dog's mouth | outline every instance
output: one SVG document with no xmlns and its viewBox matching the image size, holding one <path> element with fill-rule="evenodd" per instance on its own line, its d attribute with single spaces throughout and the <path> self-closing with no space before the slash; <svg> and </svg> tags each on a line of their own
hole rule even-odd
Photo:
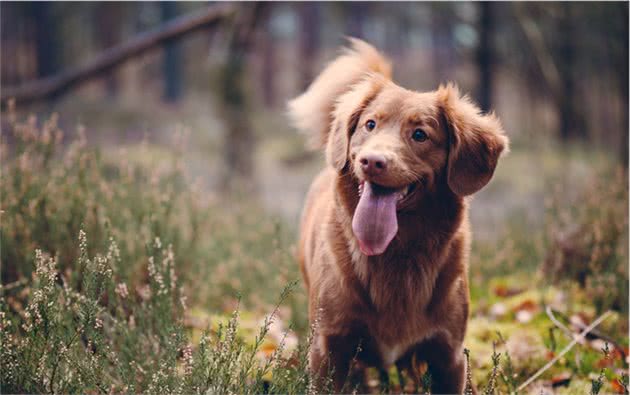
<svg viewBox="0 0 630 395">
<path fill-rule="evenodd" d="M 359 243 L 360 249 L 364 254 L 369 256 L 382 254 L 395 236 L 398 230 L 397 211 L 406 204 L 418 187 L 418 183 L 413 183 L 401 188 L 389 188 L 367 181 L 361 181 L 358 188 L 359 201 L 354 214 L 352 224 L 353 232 Z"/>
<path fill-rule="evenodd" d="M 382 193 L 391 193 L 387 191 L 398 194 L 396 204 L 397 210 L 404 208 L 411 199 L 413 193 L 417 190 L 419 181 L 407 185 L 401 188 L 391 188 L 379 185 L 374 183 L 370 183 L 373 188 L 378 190 Z M 360 181 L 358 187 L 358 194 L 360 198 L 363 194 L 364 186 L 369 181 Z"/>
</svg>

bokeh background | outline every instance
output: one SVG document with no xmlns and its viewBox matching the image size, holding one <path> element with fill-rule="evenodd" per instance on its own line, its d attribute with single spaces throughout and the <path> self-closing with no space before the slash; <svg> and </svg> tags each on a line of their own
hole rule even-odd
<svg viewBox="0 0 630 395">
<path fill-rule="evenodd" d="M 232 310 L 241 294 L 241 307 L 257 318 L 272 306 L 286 282 L 300 278 L 293 255 L 301 206 L 309 183 L 324 163 L 322 153 L 307 151 L 302 137 L 287 123 L 286 101 L 302 92 L 351 35 L 369 41 L 393 61 L 395 82 L 410 89 L 429 90 L 453 80 L 485 110 L 497 112 L 511 140 L 511 153 L 502 159 L 492 182 L 471 201 L 471 215 L 475 239 L 471 264 L 473 315 L 469 339 L 476 367 L 489 368 L 494 333 L 499 330 L 516 343 L 511 350 L 525 360 L 538 352 L 544 362 L 554 327 L 543 309 L 551 303 L 566 316 L 587 323 L 609 308 L 617 314 L 603 332 L 628 354 L 628 2 L 452 2 L 224 3 L 202 2 L 4 2 L 0 3 L 2 126 L 2 284 L 26 283 L 34 269 L 36 247 L 58 256 L 60 268 L 71 271 L 80 227 L 88 233 L 90 251 L 97 251 L 106 242 L 104 227 L 117 237 L 130 263 L 116 275 L 140 290 L 148 277 L 137 254 L 160 231 L 180 256 L 182 293 L 189 303 L 188 323 Z M 553 378 L 568 371 L 579 377 L 562 385 L 586 385 L 598 368 L 598 345 L 581 345 L 583 363 L 568 361 L 539 384 L 549 389 Z M 32 164 L 30 178 L 17 177 L 23 145 L 31 132 L 56 146 L 49 159 Z M 301 336 L 307 330 L 305 298 L 300 284 L 281 315 Z M 90 159 L 75 163 L 88 169 L 93 181 L 85 183 L 66 166 L 78 140 Z M 627 360 L 623 356 L 610 365 L 606 378 L 609 391 Z M 523 362 L 519 382 L 538 366 Z M 47 195 L 47 205 L 38 204 Z"/>
</svg>

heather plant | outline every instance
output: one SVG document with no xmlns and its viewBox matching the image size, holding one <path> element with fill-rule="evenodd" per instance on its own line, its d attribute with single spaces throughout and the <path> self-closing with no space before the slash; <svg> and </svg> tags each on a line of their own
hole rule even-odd
<svg viewBox="0 0 630 395">
<path fill-rule="evenodd" d="M 628 313 L 628 192 L 627 173 L 622 167 L 616 170 L 602 173 L 586 181 L 584 187 L 577 196 L 571 197 L 561 192 L 562 184 L 559 184 L 547 206 L 546 255 L 542 269 L 544 275 L 554 283 L 569 284 L 576 284 L 585 289 L 599 313 L 611 308 Z"/>
<path fill-rule="evenodd" d="M 59 272 L 56 258 L 37 250 L 35 260 L 35 269 L 26 307 L 21 313 L 8 306 L 12 298 L 3 295 L 0 333 L 2 366 L 1 373 L 3 393 L 69 393 L 92 392 L 169 393 L 261 393 L 266 387 L 278 392 L 306 392 L 309 382 L 306 367 L 307 352 L 301 347 L 288 357 L 284 357 L 282 344 L 270 357 L 260 360 L 258 352 L 281 303 L 287 298 L 291 287 L 284 288 L 279 304 L 264 322 L 253 344 L 249 345 L 239 335 L 238 309 L 225 326 L 215 332 L 206 330 L 197 344 L 190 344 L 188 334 L 183 325 L 185 306 L 181 301 L 178 289 L 172 246 L 164 246 L 158 237 L 147 249 L 147 269 L 149 276 L 147 287 L 136 300 L 129 295 L 126 284 L 113 282 L 115 270 L 121 263 L 116 242 L 112 240 L 106 254 L 88 255 L 86 234 L 80 230 L 77 266 L 81 268 L 81 276 L 67 278 Z"/>
<path fill-rule="evenodd" d="M 277 221 L 260 215 L 256 208 L 238 205 L 219 206 L 197 190 L 184 173 L 181 158 L 183 132 L 176 136 L 175 152 L 148 165 L 123 152 L 117 157 L 108 157 L 88 145 L 84 128 L 79 127 L 75 139 L 65 139 L 55 114 L 40 126 L 34 116 L 21 123 L 10 104 L 6 128 L 2 132 L 1 222 L 0 226 L 2 274 L 2 392 L 10 392 L 153 392 L 260 392 L 265 385 L 278 391 L 304 392 L 308 385 L 304 346 L 284 352 L 282 346 L 261 364 L 260 348 L 273 318 L 267 318 L 253 344 L 243 339 L 236 313 L 223 330 L 216 331 L 209 323 L 201 340 L 193 340 L 195 328 L 185 322 L 196 313 L 187 306 L 200 303 L 219 312 L 235 307 L 224 302 L 237 299 L 241 291 L 245 308 L 266 311 L 280 293 L 283 304 L 301 304 L 299 292 L 280 292 L 297 274 L 284 229 Z M 293 321 L 303 326 L 304 314 L 296 309 Z M 139 147 L 140 152 L 151 150 L 146 142 Z M 256 298 L 247 292 L 256 287 Z"/>
<path fill-rule="evenodd" d="M 0 256 L 3 283 L 0 292 L 0 372 L 2 392 L 51 393 L 112 392 L 139 393 L 300 393 L 329 392 L 331 383 L 326 377 L 319 380 L 325 386 L 317 389 L 306 368 L 314 329 L 306 325 L 306 302 L 301 287 L 292 287 L 300 272 L 293 255 L 294 232 L 281 221 L 266 214 L 249 199 L 242 203 L 205 194 L 183 169 L 185 132 L 176 132 L 174 150 L 160 150 L 146 141 L 119 153 L 111 149 L 102 152 L 89 145 L 84 127 L 78 127 L 74 139 L 60 130 L 56 115 L 40 124 L 33 116 L 21 122 L 10 105 L 1 135 L 2 173 L 0 177 Z M 568 295 L 593 295 L 599 309 L 613 308 L 627 313 L 627 301 L 620 299 L 627 290 L 627 229 L 627 184 L 621 171 L 612 182 L 588 181 L 580 198 L 565 200 L 558 192 L 547 208 L 547 231 L 529 235 L 511 222 L 506 235 L 495 243 L 475 244 L 471 261 L 472 317 L 483 317 L 493 302 L 505 302 L 508 294 L 524 292 L 529 285 L 507 283 L 500 293 L 487 285 L 490 278 L 528 273 L 547 255 L 545 270 L 561 283 L 580 283 L 584 289 Z M 506 350 L 484 355 L 476 349 L 465 357 L 468 365 L 467 392 L 476 384 L 487 394 L 516 391 L 520 383 L 540 366 L 526 366 Z M 580 350 L 583 361 L 578 365 L 569 357 L 557 370 L 570 369 L 585 378 L 590 372 L 602 372 L 592 351 Z M 281 339 L 268 342 L 276 321 L 291 323 Z M 613 385 L 603 376 L 597 376 L 591 388 L 604 393 Z M 620 387 L 627 388 L 628 376 L 611 369 L 606 371 Z M 487 351 L 495 328 L 490 326 L 477 340 Z M 420 370 L 422 391 L 430 393 L 431 374 Z M 535 311 L 529 329 L 548 322 L 540 311 Z M 495 323 L 510 330 L 510 313 Z M 305 338 L 296 346 L 292 329 Z M 268 313 L 263 322 L 251 324 L 251 320 Z M 628 341 L 611 332 L 623 348 Z M 517 304 L 535 308 L 537 300 Z M 379 386 L 368 381 L 368 387 L 377 392 Z M 615 358 L 613 366 L 627 365 Z"/>
<path fill-rule="evenodd" d="M 262 210 L 250 201 L 242 203 L 237 199 L 219 201 L 208 193 L 202 192 L 198 181 L 190 179 L 183 163 L 186 137 L 186 130 L 176 131 L 171 150 L 158 150 L 145 140 L 137 147 L 130 146 L 120 151 L 109 150 L 106 154 L 88 144 L 85 127 L 78 126 L 75 137 L 70 137 L 58 127 L 58 117 L 54 114 L 40 125 L 34 116 L 20 122 L 11 103 L 2 132 L 2 173 L 0 178 L 2 217 L 0 224 L 2 284 L 17 284 L 26 282 L 35 266 L 34 250 L 41 249 L 56 257 L 59 271 L 69 276 L 78 275 L 77 249 L 73 242 L 81 229 L 90 235 L 86 249 L 91 254 L 107 248 L 112 237 L 117 241 L 118 255 L 126 263 L 115 268 L 116 281 L 127 282 L 131 294 L 144 287 L 148 274 L 144 259 L 146 245 L 152 245 L 155 235 L 159 235 L 163 244 L 172 246 L 182 282 L 187 284 L 184 297 L 192 304 L 199 302 L 216 310 L 230 310 L 239 292 L 246 307 L 264 310 L 272 306 L 281 288 L 300 276 L 291 251 L 291 230 L 275 218 L 262 214 Z M 288 297 L 287 303 L 294 307 L 303 301 L 303 293 L 297 292 Z M 305 314 L 294 308 L 297 313 L 293 320 L 299 329 L 305 329 Z"/>
<path fill-rule="evenodd" d="M 76 261 L 77 250 L 72 242 L 81 228 L 92 236 L 87 249 L 92 252 L 107 246 L 109 236 L 114 236 L 119 242 L 121 257 L 133 264 L 120 268 L 120 275 L 126 279 L 133 277 L 137 259 L 151 236 L 159 233 L 164 240 L 172 243 L 183 252 L 192 251 L 181 258 L 187 261 L 196 250 L 194 238 L 186 236 L 195 231 L 203 212 L 193 205 L 194 196 L 184 182 L 180 160 L 177 153 L 160 165 L 153 168 L 134 163 L 123 153 L 114 161 L 88 146 L 84 127 L 78 126 L 76 138 L 64 138 L 65 134 L 58 126 L 58 116 L 54 114 L 40 126 L 34 115 L 20 123 L 10 107 L 7 126 L 2 132 L 2 194 L 0 202 L 4 211 L 1 231 L 2 253 L 2 280 L 6 283 L 28 276 L 34 267 L 33 251 L 38 247 L 58 257 L 59 271 L 72 270 L 68 265 Z"/>
</svg>

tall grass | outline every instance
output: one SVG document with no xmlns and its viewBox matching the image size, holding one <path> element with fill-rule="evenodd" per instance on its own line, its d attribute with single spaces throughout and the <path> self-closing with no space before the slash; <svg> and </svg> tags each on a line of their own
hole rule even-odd
<svg viewBox="0 0 630 395">
<path fill-rule="evenodd" d="M 187 324 L 187 319 L 195 314 L 189 305 L 202 305 L 217 311 L 231 311 L 238 307 L 270 312 L 277 321 L 280 306 L 273 307 L 279 296 L 284 305 L 304 305 L 301 292 L 281 292 L 299 274 L 291 254 L 289 232 L 280 222 L 261 215 L 257 207 L 218 204 L 195 189 L 182 170 L 182 134 L 177 134 L 174 153 L 147 166 L 132 155 L 107 156 L 89 146 L 82 127 L 77 128 L 76 138 L 65 138 L 54 115 L 39 126 L 34 116 L 21 123 L 10 108 L 7 129 L 2 131 L 2 218 L 0 229 L 2 276 L 1 378 L 3 392 L 37 393 L 116 392 L 207 392 L 258 393 L 269 387 L 278 392 L 305 392 L 308 385 L 305 346 L 283 351 L 283 344 L 275 345 L 276 351 L 268 355 L 260 349 L 273 321 L 265 320 L 253 344 L 244 338 L 236 312 L 219 331 L 213 321 L 204 330 Z M 305 309 L 294 308 L 295 314 L 282 317 L 298 328 L 305 328 Z M 152 149 L 146 144 L 138 152 Z"/>
<path fill-rule="evenodd" d="M 557 189 L 547 203 L 546 244 L 546 257 L 541 267 L 543 274 L 552 282 L 570 286 L 575 284 L 585 289 L 599 314 L 610 308 L 628 314 L 628 258 L 628 172 L 621 168 L 615 170 L 604 172 L 591 179 L 584 180 L 584 187 L 579 195 L 572 197 L 563 193 L 561 181 L 557 183 Z"/>
<path fill-rule="evenodd" d="M 306 369 L 312 330 L 307 326 L 305 294 L 297 287 L 289 287 L 300 275 L 293 256 L 294 230 L 265 213 L 250 200 L 228 202 L 202 191 L 184 170 L 185 132 L 176 132 L 172 150 L 160 150 L 146 142 L 122 151 L 100 151 L 90 146 L 82 126 L 70 137 L 59 128 L 56 115 L 41 123 L 33 117 L 21 122 L 10 105 L 1 137 L 0 252 L 2 283 L 0 290 L 0 373 L 2 392 L 41 393 L 115 392 L 230 393 L 303 393 L 316 391 Z M 489 295 L 488 279 L 520 272 L 530 277 L 539 266 L 548 279 L 571 286 L 578 284 L 599 310 L 614 308 L 627 316 L 627 188 L 626 173 L 585 182 L 584 191 L 571 200 L 558 191 L 546 208 L 546 230 L 535 235 L 523 233 L 515 222 L 497 243 L 475 245 L 471 259 L 473 314 L 483 315 L 489 299 L 494 302 L 501 296 Z M 507 352 L 495 352 L 480 372 L 470 372 L 468 390 L 477 378 L 484 393 L 511 392 L 526 374 L 539 366 L 516 366 Z M 268 339 L 280 319 L 305 338 L 295 346 L 293 333 L 276 334 L 270 348 Z M 567 363 L 563 368 L 592 371 L 596 360 L 589 354 L 580 368 Z M 423 391 L 431 387 L 428 370 L 422 377 Z M 597 387 L 606 391 L 608 383 L 598 378 Z M 251 318 L 268 314 L 265 320 L 251 324 Z M 480 370 L 474 351 L 469 362 Z M 518 293 L 533 284 L 517 285 Z M 482 338 L 489 348 L 492 339 Z"/>
</svg>

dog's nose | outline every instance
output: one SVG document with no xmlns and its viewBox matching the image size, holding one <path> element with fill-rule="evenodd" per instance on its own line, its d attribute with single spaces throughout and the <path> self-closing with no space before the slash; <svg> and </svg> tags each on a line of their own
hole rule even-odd
<svg viewBox="0 0 630 395">
<path fill-rule="evenodd" d="M 386 160 L 384 156 L 379 154 L 366 154 L 360 157 L 359 161 L 361 165 L 361 168 L 366 175 L 376 176 L 382 173 L 386 170 L 387 164 Z"/>
</svg>

